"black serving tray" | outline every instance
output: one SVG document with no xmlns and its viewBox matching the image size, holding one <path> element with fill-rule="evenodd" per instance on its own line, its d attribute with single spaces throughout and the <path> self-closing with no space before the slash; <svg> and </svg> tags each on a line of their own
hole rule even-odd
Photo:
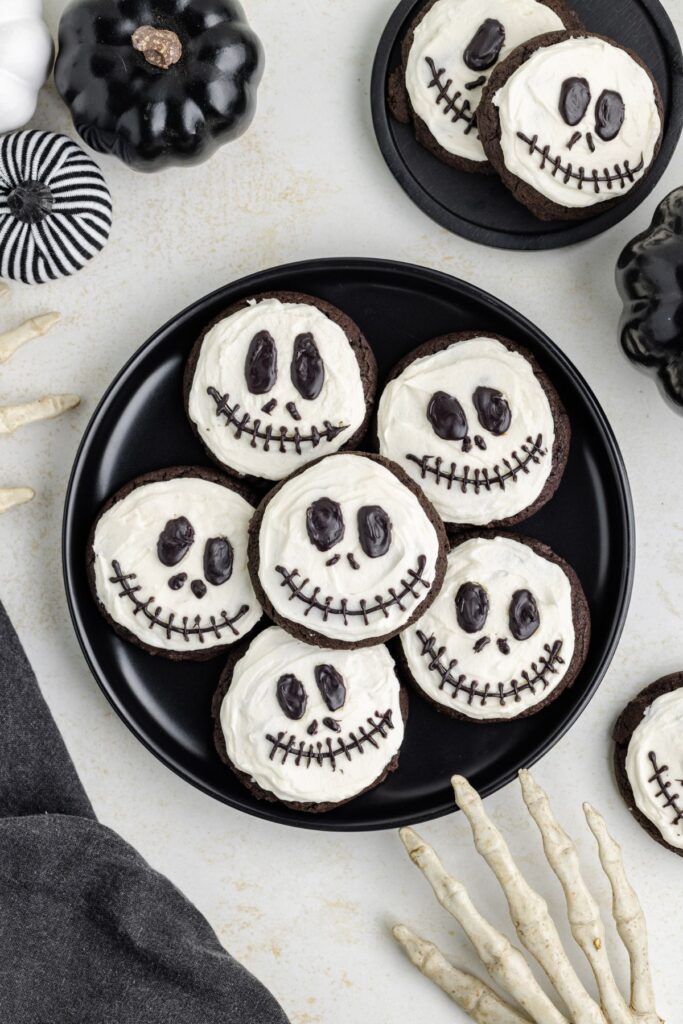
<svg viewBox="0 0 683 1024">
<path fill-rule="evenodd" d="M 544 334 L 513 309 L 475 287 L 438 272 L 404 264 L 368 259 L 329 259 L 271 269 L 221 288 L 177 315 L 140 348 L 109 386 L 83 437 L 68 486 L 63 525 L 63 558 L 66 590 L 74 627 L 88 664 L 112 706 L 142 743 L 170 768 L 203 791 L 232 806 L 276 822 L 329 830 L 362 830 L 392 827 L 445 814 L 453 809 L 450 775 L 464 773 L 483 794 L 491 793 L 544 755 L 563 735 L 590 701 L 614 654 L 627 611 L 633 575 L 633 516 L 627 477 L 615 438 L 593 393 L 569 360 Z M 210 320 L 234 302 L 260 291 L 306 292 L 334 303 L 356 320 L 376 352 L 382 380 L 398 359 L 425 340 L 448 332 L 476 328 L 501 333 L 529 348 L 554 382 L 571 419 L 573 438 L 566 474 L 554 499 L 523 526 L 523 532 L 547 542 L 574 566 L 587 593 L 594 625 L 589 657 L 574 685 L 543 711 L 527 719 L 501 724 L 458 722 L 440 714 L 413 692 L 399 769 L 381 786 L 327 815 L 310 815 L 256 800 L 219 760 L 211 740 L 210 703 L 224 660 L 201 663 L 175 662 L 146 653 L 120 639 L 101 617 L 91 597 L 85 571 L 88 532 L 101 504 L 119 487 L 138 474 L 174 464 L 207 464 L 207 459 L 185 417 L 182 399 L 182 369 L 195 339 Z"/>
<path fill-rule="evenodd" d="M 515 199 L 496 176 L 467 173 L 445 166 L 415 140 L 412 125 L 399 124 L 391 116 L 386 103 L 388 77 L 400 62 L 401 39 L 427 0 L 402 0 L 392 15 L 381 38 L 373 68 L 371 88 L 372 113 L 377 140 L 391 172 L 411 199 L 440 225 L 461 236 L 486 245 L 507 249 L 534 250 L 557 248 L 588 239 L 612 227 L 637 208 L 654 188 L 672 157 L 683 127 L 683 55 L 673 25 L 658 0 L 571 0 L 571 4 L 590 32 L 606 35 L 635 51 L 651 70 L 659 86 L 664 104 L 665 120 L 662 144 L 656 161 L 642 182 L 614 207 L 577 222 L 539 220 Z"/>
</svg>

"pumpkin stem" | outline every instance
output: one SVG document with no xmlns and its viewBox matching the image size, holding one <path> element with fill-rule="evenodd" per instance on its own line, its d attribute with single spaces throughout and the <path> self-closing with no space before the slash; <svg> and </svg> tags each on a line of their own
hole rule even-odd
<svg viewBox="0 0 683 1024">
<path fill-rule="evenodd" d="M 16 185 L 9 193 L 6 198 L 9 209 L 16 219 L 23 223 L 34 224 L 38 223 L 48 216 L 52 210 L 54 201 L 53 194 L 49 187 L 39 180 L 28 180 Z"/>
<path fill-rule="evenodd" d="M 148 63 L 156 67 L 166 70 L 179 61 L 182 55 L 182 44 L 177 34 L 171 30 L 159 29 L 149 25 L 141 26 L 133 33 L 131 40 L 133 47 L 142 53 Z"/>
</svg>

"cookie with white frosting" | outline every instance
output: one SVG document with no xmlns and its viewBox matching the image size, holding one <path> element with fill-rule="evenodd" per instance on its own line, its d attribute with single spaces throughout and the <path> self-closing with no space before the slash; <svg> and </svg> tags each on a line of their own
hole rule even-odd
<svg viewBox="0 0 683 1024">
<path fill-rule="evenodd" d="M 479 137 L 477 111 L 484 87 L 497 63 L 519 45 L 538 35 L 565 29 L 580 29 L 582 25 L 577 15 L 561 0 L 430 0 L 419 13 L 403 40 L 401 65 L 391 76 L 389 88 L 389 106 L 396 118 L 405 122 L 412 120 L 417 140 L 443 162 L 462 170 L 488 173 L 492 170 Z"/>
<path fill-rule="evenodd" d="M 420 345 L 393 369 L 378 405 L 377 434 L 380 454 L 397 462 L 422 489 L 448 527 L 512 525 L 531 515 L 553 496 L 561 480 L 567 462 L 571 433 L 568 417 L 552 383 L 531 354 L 508 339 L 486 331 L 453 333 Z"/>
<path fill-rule="evenodd" d="M 623 711 L 614 728 L 615 750 L 614 754 L 615 772 L 621 794 L 634 818 L 661 845 L 683 857 L 683 672 L 663 677 L 644 689 Z"/>
<path fill-rule="evenodd" d="M 421 491 L 398 466 L 378 456 L 360 452 L 345 452 L 323 459 L 300 470 L 274 488 L 258 507 L 250 528 L 249 565 L 254 588 L 269 616 L 286 630 L 306 642 L 332 648 L 349 648 L 376 645 L 399 633 L 425 611 L 440 589 L 446 564 L 447 540 L 442 522 Z"/>
<path fill-rule="evenodd" d="M 256 798 L 281 802 L 294 809 L 315 812 L 326 812 L 377 786 L 397 766 L 407 712 L 407 695 L 397 679 L 394 661 L 383 644 L 368 650 L 325 650 L 302 642 L 276 626 L 259 634 L 247 647 L 231 654 L 213 701 L 214 737 L 219 755 Z"/>
<path fill-rule="evenodd" d="M 505 534 L 482 534 L 466 538 L 450 551 L 443 589 L 428 611 L 400 637 L 405 667 L 418 692 L 441 711 L 453 717 L 480 722 L 499 722 L 526 717 L 540 711 L 572 684 L 587 657 L 590 635 L 590 615 L 584 592 L 574 570 L 548 547 L 537 540 Z"/>
<path fill-rule="evenodd" d="M 160 654 L 174 660 L 186 659 L 201 660 L 220 654 L 249 633 L 263 615 L 247 570 L 248 528 L 254 509 L 242 488 L 215 472 L 196 467 L 176 467 L 145 474 L 128 483 L 105 504 L 91 530 L 87 561 L 89 583 L 99 610 L 120 636 L 153 654 Z"/>
<path fill-rule="evenodd" d="M 617 202 L 644 181 L 659 151 L 663 126 L 663 102 L 651 72 L 636 54 L 604 36 L 575 33 L 550 33 L 516 49 L 494 71 L 484 91 L 478 114 L 478 126 L 485 153 L 513 195 L 541 219 L 582 219 Z"/>
<path fill-rule="evenodd" d="M 357 444 L 366 429 L 376 388 L 377 372 L 375 356 L 357 325 L 343 312 L 323 300 L 298 293 L 263 293 L 239 302 L 221 314 L 208 326 L 193 348 L 185 371 L 184 389 L 186 410 L 192 427 L 212 458 L 231 474 L 280 481 L 303 464 Z"/>
</svg>

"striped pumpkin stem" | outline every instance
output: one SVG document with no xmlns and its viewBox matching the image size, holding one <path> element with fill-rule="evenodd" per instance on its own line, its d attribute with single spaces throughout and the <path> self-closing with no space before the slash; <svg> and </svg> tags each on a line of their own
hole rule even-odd
<svg viewBox="0 0 683 1024">
<path fill-rule="evenodd" d="M 37 180 L 23 181 L 11 190 L 7 197 L 7 204 L 12 214 L 22 223 L 35 224 L 40 222 L 51 213 L 54 203 L 54 198 L 51 189 L 41 181 Z"/>
</svg>

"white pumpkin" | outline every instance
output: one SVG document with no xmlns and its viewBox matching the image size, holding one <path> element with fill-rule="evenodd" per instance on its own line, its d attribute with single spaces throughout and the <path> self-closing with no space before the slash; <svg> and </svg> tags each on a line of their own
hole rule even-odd
<svg viewBox="0 0 683 1024">
<path fill-rule="evenodd" d="M 12 131 L 25 125 L 35 112 L 39 92 L 50 74 L 54 56 L 54 44 L 43 17 L 42 0 L 0 0 L 0 133 Z"/>
</svg>

